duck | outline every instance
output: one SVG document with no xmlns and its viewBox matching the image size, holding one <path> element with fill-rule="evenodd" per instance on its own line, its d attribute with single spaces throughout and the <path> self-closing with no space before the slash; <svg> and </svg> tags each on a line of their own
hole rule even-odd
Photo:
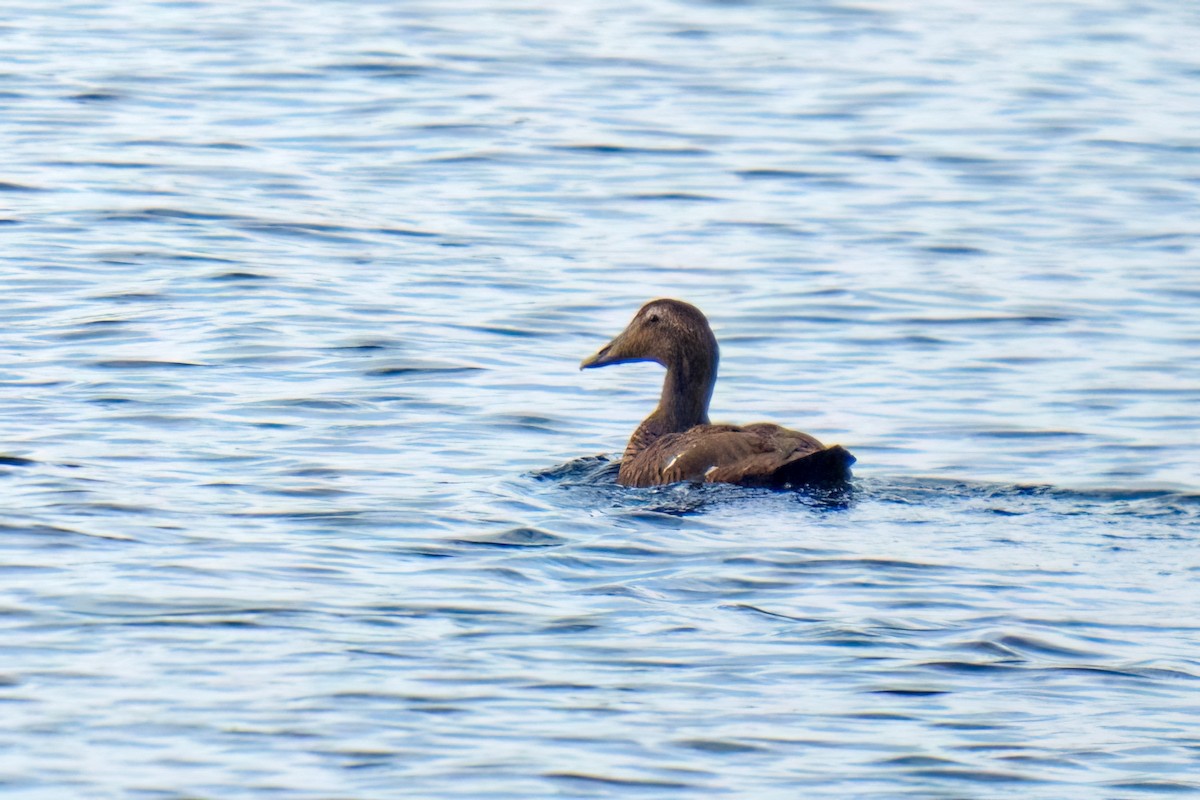
<svg viewBox="0 0 1200 800">
<path fill-rule="evenodd" d="M 856 458 L 840 445 L 827 446 L 809 434 L 765 422 L 744 425 L 712 424 L 709 419 L 709 406 L 717 375 L 719 348 L 707 318 L 697 307 L 677 299 L 659 298 L 644 304 L 622 332 L 579 365 L 581 370 L 634 362 L 653 362 L 667 368 L 658 407 L 633 431 L 620 461 L 617 482 L 626 487 L 652 487 L 686 481 L 697 483 L 722 483 L 778 488 L 844 483 Z"/>
</svg>

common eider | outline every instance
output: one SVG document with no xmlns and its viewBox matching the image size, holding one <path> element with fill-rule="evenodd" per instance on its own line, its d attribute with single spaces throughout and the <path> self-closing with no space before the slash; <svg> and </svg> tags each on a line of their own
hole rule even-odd
<svg viewBox="0 0 1200 800">
<path fill-rule="evenodd" d="M 781 487 L 841 482 L 849 478 L 849 467 L 856 459 L 840 445 L 827 447 L 810 435 L 765 422 L 742 426 L 709 424 L 708 408 L 717 375 L 718 344 L 705 316 L 696 307 L 675 299 L 657 299 L 643 305 L 623 332 L 579 366 L 585 369 L 638 361 L 656 362 L 667 369 L 659 405 L 632 434 L 620 463 L 618 482 L 624 486 L 645 487 L 682 481 L 719 482 L 758 486 Z"/>
</svg>

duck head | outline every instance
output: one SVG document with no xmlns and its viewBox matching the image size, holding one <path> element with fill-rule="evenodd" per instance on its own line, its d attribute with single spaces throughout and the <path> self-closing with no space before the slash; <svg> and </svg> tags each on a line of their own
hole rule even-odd
<svg viewBox="0 0 1200 800">
<path fill-rule="evenodd" d="M 701 311 L 688 303 L 672 299 L 658 299 L 646 303 L 635 315 L 625 329 L 603 348 L 581 362 L 580 369 L 586 369 L 631 362 L 648 361 L 660 364 L 670 370 L 683 368 L 693 365 L 710 364 L 714 375 L 718 353 L 718 345 L 707 320 Z"/>
<path fill-rule="evenodd" d="M 675 299 L 658 299 L 645 304 L 622 332 L 607 345 L 580 364 L 581 369 L 648 360 L 666 367 L 667 371 L 659 404 L 654 412 L 635 433 L 634 438 L 640 441 L 662 434 L 686 430 L 695 425 L 709 422 L 707 412 L 716 378 L 719 355 L 716 339 L 704 315 L 694 306 Z"/>
<path fill-rule="evenodd" d="M 693 305 L 674 299 L 658 299 L 645 304 L 622 332 L 607 345 L 580 364 L 582 369 L 639 361 L 652 361 L 667 368 L 659 405 L 635 432 L 629 447 L 644 445 L 655 437 L 668 433 L 684 431 L 698 424 L 708 424 L 708 408 L 716 378 L 719 355 L 716 339 L 704 315 Z"/>
</svg>

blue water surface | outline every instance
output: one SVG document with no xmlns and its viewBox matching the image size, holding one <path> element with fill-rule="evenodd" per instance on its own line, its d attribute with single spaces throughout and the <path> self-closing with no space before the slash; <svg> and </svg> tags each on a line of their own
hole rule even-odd
<svg viewBox="0 0 1200 800">
<path fill-rule="evenodd" d="M 741 797 L 1127 798 L 1200 793 L 1200 50 L 1200 9 L 1188 2 L 687 2 L 680 0 L 389 2 L 18 2 L 0 7 L 0 768 L 0 795 L 26 798 Z M 662 370 L 647 364 L 578 373 L 577 366 L 653 296 L 681 297 L 705 309 L 723 346 L 714 421 L 776 421 L 850 448 L 859 459 L 853 484 L 837 492 L 773 492 L 725 486 L 617 487 L 613 457 L 654 402 Z"/>
</svg>

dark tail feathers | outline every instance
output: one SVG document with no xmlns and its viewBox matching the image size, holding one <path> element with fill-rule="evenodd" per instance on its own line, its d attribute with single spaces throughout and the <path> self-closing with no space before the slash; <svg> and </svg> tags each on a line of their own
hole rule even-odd
<svg viewBox="0 0 1200 800">
<path fill-rule="evenodd" d="M 857 460 L 851 453 L 838 444 L 786 463 L 771 474 L 771 483 L 779 488 L 785 486 L 826 485 L 842 483 L 851 477 L 850 466 Z"/>
</svg>

